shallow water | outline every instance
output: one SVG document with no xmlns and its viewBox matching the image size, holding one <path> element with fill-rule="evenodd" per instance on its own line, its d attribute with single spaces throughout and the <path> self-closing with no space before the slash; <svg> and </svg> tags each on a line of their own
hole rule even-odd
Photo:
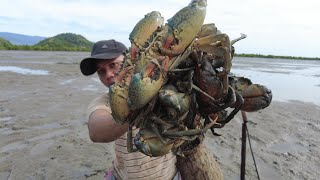
<svg viewBox="0 0 320 180">
<path fill-rule="evenodd" d="M 275 59 L 253 58 L 234 58 L 233 62 L 233 66 L 231 71 L 238 76 L 243 76 L 251 79 L 253 83 L 265 85 L 272 90 L 274 100 L 282 101 L 295 100 L 310 102 L 315 104 L 320 105 L 320 61 L 294 60 Z"/>
</svg>

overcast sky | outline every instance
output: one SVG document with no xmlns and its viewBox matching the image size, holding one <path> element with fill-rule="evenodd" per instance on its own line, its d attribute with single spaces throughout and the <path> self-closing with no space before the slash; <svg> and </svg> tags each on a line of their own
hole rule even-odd
<svg viewBox="0 0 320 180">
<path fill-rule="evenodd" d="M 0 32 L 9 32 L 30 35 L 35 35 L 51 37 L 61 33 L 70 32 L 82 35 L 89 40 L 94 42 L 100 40 L 113 38 L 123 42 L 129 47 L 129 42 L 128 37 L 135 24 L 148 13 L 155 10 L 160 12 L 166 21 L 182 8 L 189 4 L 190 0 L 95 0 L 0 0 Z M 218 28 L 223 32 L 227 33 L 232 39 L 238 37 L 242 33 L 247 34 L 247 38 L 239 42 L 235 45 L 236 49 L 236 53 L 246 53 L 296 56 L 315 57 L 320 57 L 320 48 L 319 44 L 320 36 L 320 0 L 208 0 L 206 23 L 215 23 Z"/>
</svg>

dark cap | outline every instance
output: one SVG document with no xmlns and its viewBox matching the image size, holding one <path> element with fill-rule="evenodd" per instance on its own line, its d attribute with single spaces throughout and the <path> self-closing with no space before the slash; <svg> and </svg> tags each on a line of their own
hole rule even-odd
<svg viewBox="0 0 320 180">
<path fill-rule="evenodd" d="M 127 49 L 125 45 L 119 42 L 112 39 L 110 40 L 105 40 L 99 41 L 94 44 L 91 52 L 91 56 L 82 60 L 80 64 L 80 68 L 82 73 L 85 75 L 90 75 L 95 73 L 96 71 L 96 66 L 95 64 L 96 60 L 105 60 L 112 59 L 116 58 L 122 54 L 126 53 Z"/>
</svg>

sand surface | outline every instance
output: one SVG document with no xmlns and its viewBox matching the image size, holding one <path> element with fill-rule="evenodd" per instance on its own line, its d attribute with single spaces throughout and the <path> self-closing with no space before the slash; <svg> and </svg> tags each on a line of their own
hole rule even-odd
<svg viewBox="0 0 320 180">
<path fill-rule="evenodd" d="M 113 148 L 113 143 L 105 144 L 91 142 L 88 136 L 85 114 L 88 103 L 95 97 L 105 92 L 108 89 L 101 85 L 96 76 L 83 77 L 79 69 L 79 63 L 82 58 L 88 56 L 90 53 L 64 52 L 36 52 L 14 51 L 0 51 L 0 166 L 0 179 L 103 179 L 106 171 L 111 165 L 114 153 Z M 314 104 L 300 101 L 278 101 L 274 100 L 269 107 L 261 111 L 247 114 L 249 120 L 248 127 L 257 164 L 261 179 L 319 179 L 320 173 L 320 124 L 319 120 L 320 114 L 320 107 Z M 209 149 L 214 153 L 224 172 L 225 179 L 239 179 L 240 173 L 241 127 L 242 120 L 240 113 L 222 129 L 215 130 L 223 136 L 214 136 L 208 131 L 205 142 Z M 247 179 L 257 179 L 252 159 L 247 144 L 247 160 L 246 175 Z"/>
</svg>

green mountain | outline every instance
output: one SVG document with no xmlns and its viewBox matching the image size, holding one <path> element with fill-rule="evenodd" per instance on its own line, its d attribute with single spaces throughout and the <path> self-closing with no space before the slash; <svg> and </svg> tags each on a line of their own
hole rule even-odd
<svg viewBox="0 0 320 180">
<path fill-rule="evenodd" d="M 4 50 L 9 49 L 12 45 L 9 41 L 5 39 L 0 37 L 0 50 Z"/>
<path fill-rule="evenodd" d="M 75 34 L 71 33 L 62 33 L 64 34 L 59 34 L 53 37 L 45 39 L 34 45 L 33 48 L 35 50 L 43 50 L 62 51 L 90 51 L 93 45 L 93 42 L 88 41 L 87 39 L 80 35 Z"/>
</svg>

